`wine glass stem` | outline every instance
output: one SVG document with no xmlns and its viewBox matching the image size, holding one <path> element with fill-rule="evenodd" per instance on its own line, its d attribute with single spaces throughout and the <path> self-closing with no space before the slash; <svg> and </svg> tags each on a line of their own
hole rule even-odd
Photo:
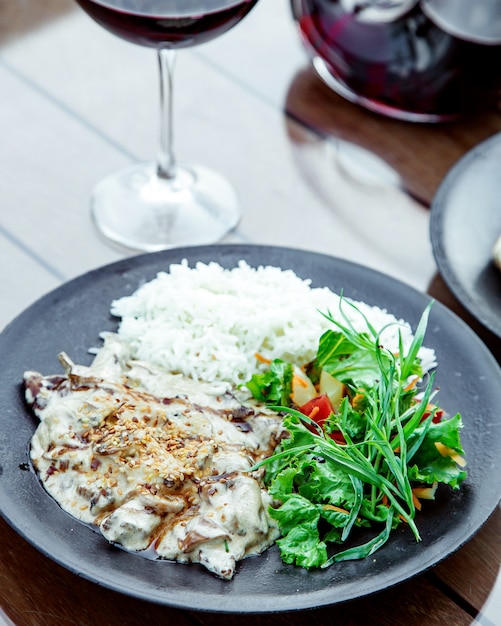
<svg viewBox="0 0 501 626">
<path fill-rule="evenodd" d="M 160 147 L 157 164 L 157 173 L 160 178 L 169 179 L 175 178 L 176 174 L 176 163 L 173 148 L 173 75 L 176 56 L 176 51 L 171 49 L 163 48 L 158 49 L 158 58 L 160 74 Z"/>
</svg>

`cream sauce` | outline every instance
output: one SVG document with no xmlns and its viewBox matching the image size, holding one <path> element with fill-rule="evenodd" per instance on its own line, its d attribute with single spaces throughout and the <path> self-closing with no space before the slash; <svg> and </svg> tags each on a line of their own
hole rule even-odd
<svg viewBox="0 0 501 626">
<path fill-rule="evenodd" d="M 262 553 L 279 535 L 275 522 L 267 515 L 271 498 L 260 482 L 260 473 L 248 471 L 255 462 L 271 454 L 284 434 L 280 416 L 255 402 L 244 390 L 230 390 L 226 384 L 208 384 L 166 372 L 155 366 L 131 360 L 127 347 L 115 334 L 106 334 L 104 343 L 90 367 L 75 365 L 64 353 L 59 356 L 66 370 L 65 376 L 44 376 L 37 372 L 25 372 L 26 400 L 41 421 L 31 441 L 31 458 L 45 488 L 63 509 L 83 522 L 96 525 L 107 540 L 131 551 L 186 563 L 197 562 L 224 579 L 233 578 L 236 562 L 250 555 Z"/>
</svg>

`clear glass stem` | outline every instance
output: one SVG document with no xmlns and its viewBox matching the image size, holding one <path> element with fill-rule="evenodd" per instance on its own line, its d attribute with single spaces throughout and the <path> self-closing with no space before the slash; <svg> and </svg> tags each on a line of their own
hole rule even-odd
<svg viewBox="0 0 501 626">
<path fill-rule="evenodd" d="M 173 147 L 173 75 L 176 56 L 176 50 L 165 48 L 158 49 L 158 59 L 160 74 L 160 146 L 157 164 L 157 173 L 160 178 L 171 180 L 176 177 L 176 162 Z"/>
</svg>

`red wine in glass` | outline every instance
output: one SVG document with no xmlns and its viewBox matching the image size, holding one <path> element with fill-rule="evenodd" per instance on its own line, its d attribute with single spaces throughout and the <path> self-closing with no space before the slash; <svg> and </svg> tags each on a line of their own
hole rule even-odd
<svg viewBox="0 0 501 626">
<path fill-rule="evenodd" d="M 253 7 L 257 0 L 244 0 L 221 2 L 215 2 L 210 0 L 166 2 L 162 0 L 77 0 L 81 7 L 99 24 L 114 34 L 133 43 L 151 47 L 166 46 L 178 48 L 201 44 L 220 35 L 238 23 Z"/>
<path fill-rule="evenodd" d="M 449 2 L 428 0 L 292 0 L 293 13 L 306 47 L 313 58 L 314 65 L 321 77 L 338 92 L 349 99 L 377 112 L 406 120 L 430 122 L 449 120 L 487 108 L 495 102 L 501 88 L 501 33 L 494 30 L 495 25 L 500 23 L 501 3 L 493 0 L 453 0 Z M 480 7 L 485 15 L 484 23 L 475 27 L 469 12 Z"/>
<path fill-rule="evenodd" d="M 156 161 L 134 164 L 106 178 L 96 186 L 91 199 L 91 209 L 93 220 L 98 230 L 113 242 L 134 250 L 153 251 L 178 246 L 209 244 L 219 240 L 239 222 L 240 209 L 236 193 L 226 179 L 217 172 L 200 165 L 176 163 L 173 149 L 172 96 L 174 60 L 178 49 L 202 44 L 223 34 L 243 19 L 256 4 L 258 0 L 76 0 L 94 21 L 113 34 L 127 41 L 156 49 L 160 73 L 161 118 L 160 123 L 160 150 Z"/>
</svg>

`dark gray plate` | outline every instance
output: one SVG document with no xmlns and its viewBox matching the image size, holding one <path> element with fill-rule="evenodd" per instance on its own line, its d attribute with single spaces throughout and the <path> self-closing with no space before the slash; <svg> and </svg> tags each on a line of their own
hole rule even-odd
<svg viewBox="0 0 501 626">
<path fill-rule="evenodd" d="M 426 570 L 457 549 L 475 533 L 493 512 L 501 496 L 500 468 L 501 464 L 501 376 L 499 367 L 475 333 L 438 302 L 432 310 L 426 344 L 436 350 L 440 365 L 437 379 L 441 404 L 450 412 L 461 411 L 464 420 L 463 441 L 469 463 L 469 476 L 461 490 L 439 489 L 437 501 L 426 503 L 417 520 L 423 539 L 418 545 L 407 528 L 397 532 L 386 546 L 367 560 L 341 563 L 326 570 L 310 572 L 281 563 L 276 546 L 259 557 L 246 558 L 239 566 L 231 583 L 217 579 L 200 566 L 149 561 L 108 545 L 99 534 L 72 519 L 46 494 L 33 473 L 27 469 L 28 445 L 37 423 L 23 403 L 21 381 L 24 369 L 36 369 L 46 374 L 61 372 L 56 354 L 63 349 L 77 362 L 90 363 L 89 347 L 97 345 L 100 331 L 116 329 L 116 321 L 108 315 L 111 300 L 130 293 L 172 263 L 187 258 L 190 263 L 214 260 L 229 268 L 244 258 L 252 265 L 269 264 L 292 269 L 303 278 L 310 277 L 316 286 L 328 286 L 336 291 L 343 289 L 347 296 L 382 306 L 415 325 L 428 302 L 428 297 L 389 277 L 345 261 L 314 253 L 274 247 L 227 245 L 174 250 L 127 259 L 77 278 L 42 298 L 11 323 L 0 336 L 0 508 L 3 516 L 21 535 L 49 557 L 74 572 L 101 585 L 149 601 L 183 608 L 227 612 L 260 612 L 294 610 L 338 603 L 385 589 Z"/>
<path fill-rule="evenodd" d="M 492 262 L 492 249 L 496 240 L 501 234 L 501 133 L 480 144 L 469 152 L 450 170 L 437 191 L 432 203 L 430 221 L 430 233 L 435 258 L 440 272 L 447 285 L 467 310 L 492 332 L 501 338 L 501 272 Z"/>
</svg>

